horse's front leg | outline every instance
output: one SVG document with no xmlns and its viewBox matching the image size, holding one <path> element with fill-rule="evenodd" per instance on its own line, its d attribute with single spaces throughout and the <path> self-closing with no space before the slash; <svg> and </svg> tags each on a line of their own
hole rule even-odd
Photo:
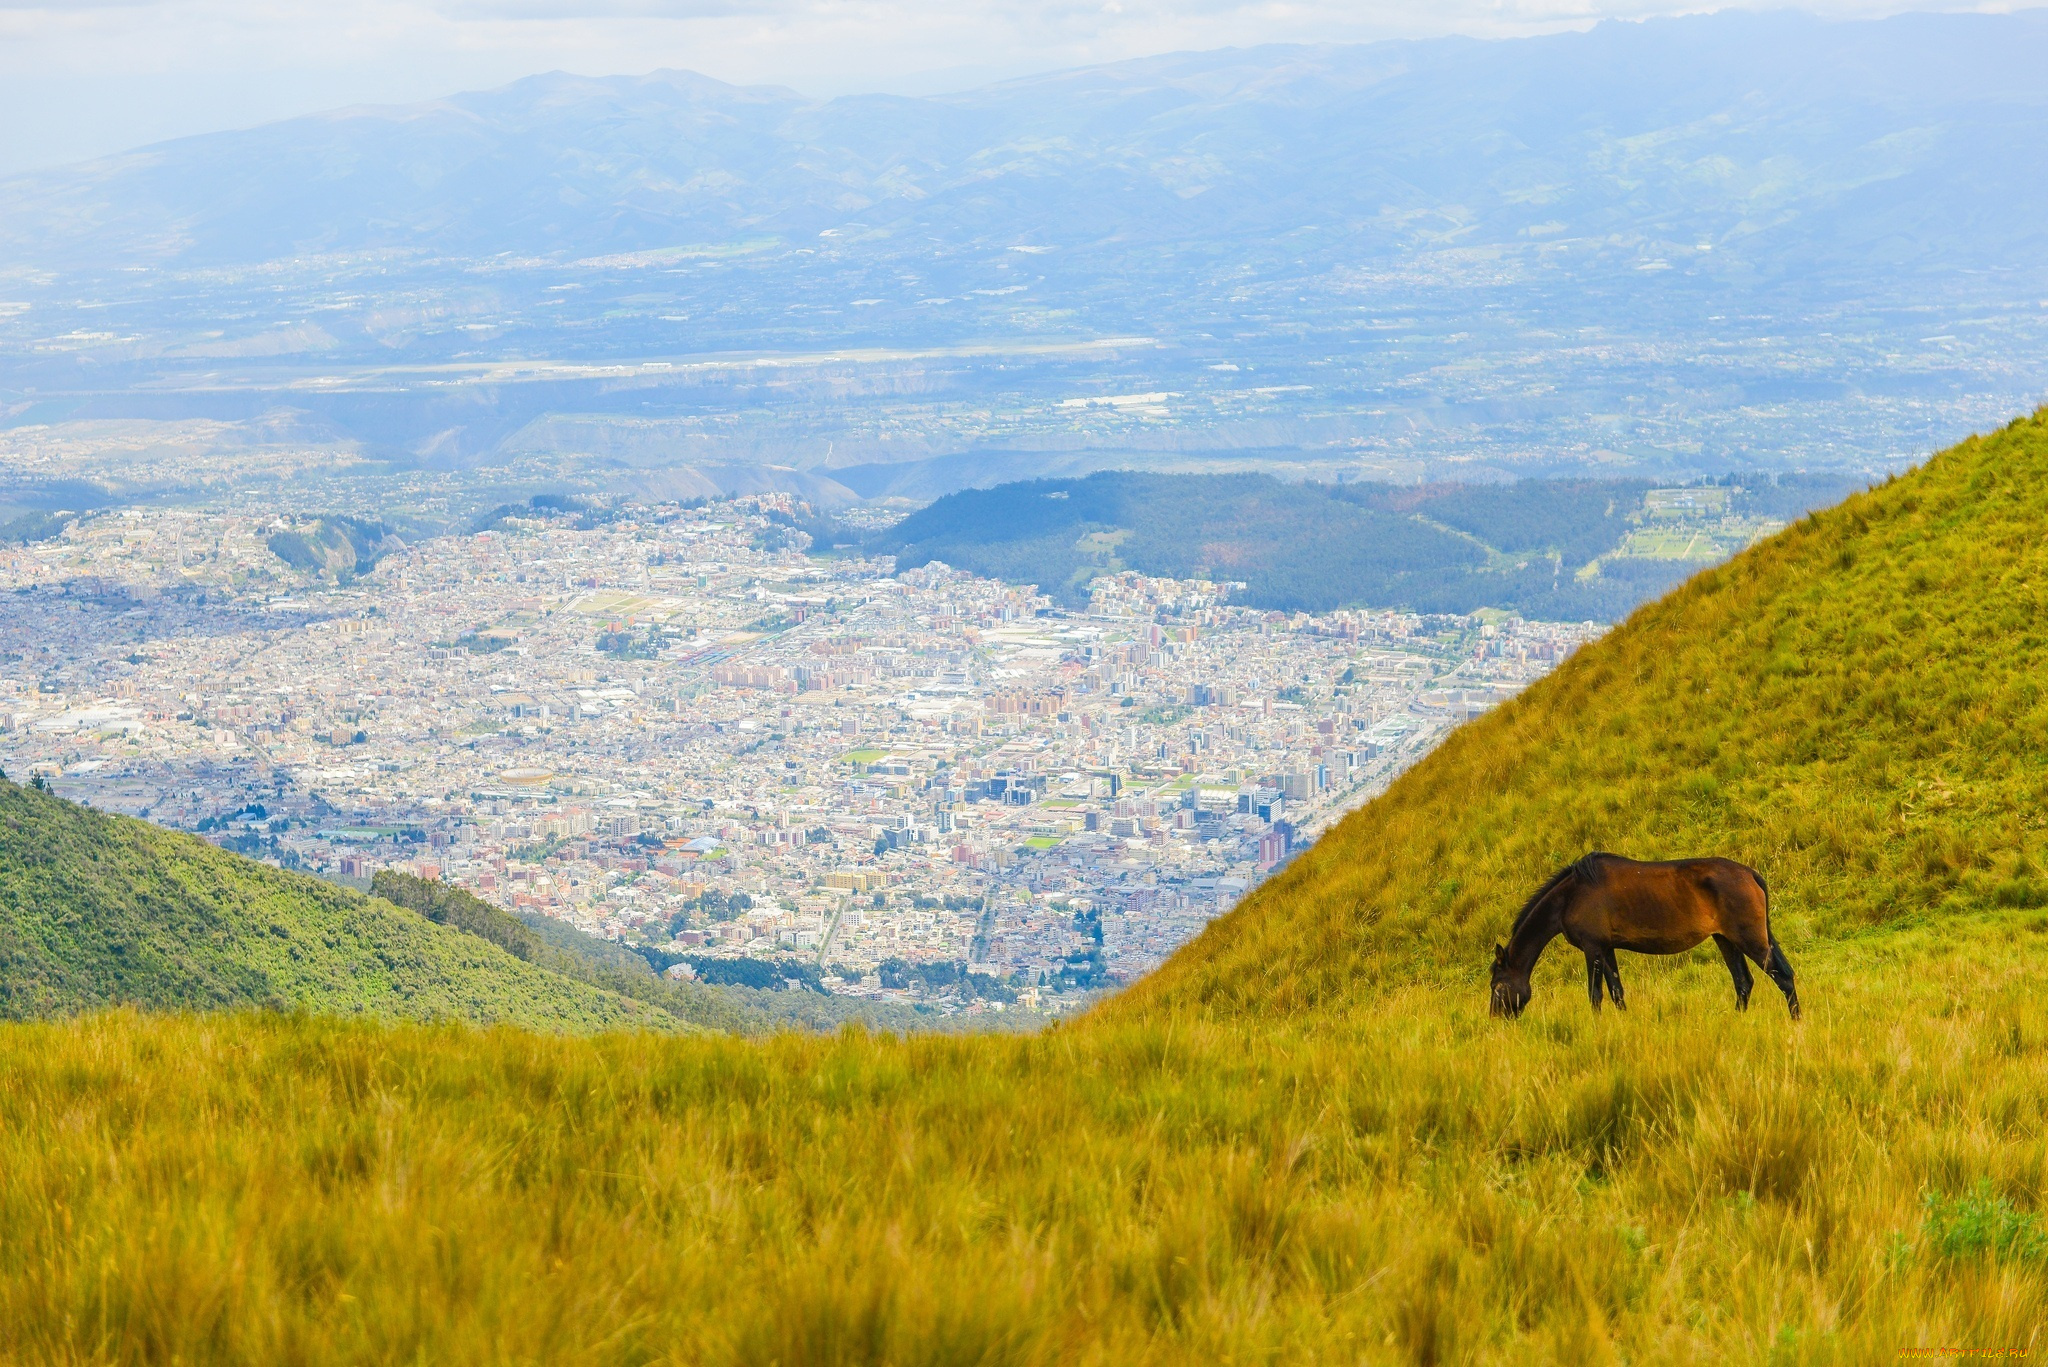
<svg viewBox="0 0 2048 1367">
<path fill-rule="evenodd" d="M 1596 953 L 1592 951 L 1586 951 L 1589 996 L 1594 1013 L 1600 1012 L 1602 1001 L 1603 971 Z"/>
</svg>

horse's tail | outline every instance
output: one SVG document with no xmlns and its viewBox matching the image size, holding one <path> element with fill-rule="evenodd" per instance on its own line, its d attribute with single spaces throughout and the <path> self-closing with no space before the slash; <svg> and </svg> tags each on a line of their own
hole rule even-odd
<svg viewBox="0 0 2048 1367">
<path fill-rule="evenodd" d="M 1771 927 L 1770 914 L 1770 891 L 1764 877 L 1755 868 L 1747 868 L 1748 873 L 1757 885 L 1764 899 L 1764 927 L 1768 944 L 1776 945 L 1775 934 Z"/>
</svg>

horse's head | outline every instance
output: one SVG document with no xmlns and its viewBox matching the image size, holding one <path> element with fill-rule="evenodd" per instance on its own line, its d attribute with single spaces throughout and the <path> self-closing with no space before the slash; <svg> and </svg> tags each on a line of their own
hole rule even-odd
<svg viewBox="0 0 2048 1367">
<path fill-rule="evenodd" d="M 1490 1015 L 1497 1017 L 1518 1017 L 1531 998 L 1530 976 L 1526 970 L 1518 971 L 1511 967 L 1504 946 L 1496 945 L 1491 974 L 1490 997 Z"/>
</svg>

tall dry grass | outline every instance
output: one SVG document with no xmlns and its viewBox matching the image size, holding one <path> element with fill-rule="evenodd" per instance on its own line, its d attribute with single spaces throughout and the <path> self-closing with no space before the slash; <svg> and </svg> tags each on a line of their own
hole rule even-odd
<svg viewBox="0 0 2048 1367">
<path fill-rule="evenodd" d="M 1190 1016 L 1107 1022 L 1028 1038 L 781 1037 L 767 1043 L 629 1036 L 584 1039 L 258 1015 L 153 1018 L 121 1013 L 0 1033 L 0 1357 L 16 1362 L 639 1362 L 779 1363 L 1877 1361 L 1908 1347 L 2048 1347 L 2048 1244 L 2036 1215 L 2048 1184 L 2048 1014 L 2037 986 L 2048 917 L 1878 955 L 1810 955 L 1803 1025 L 1770 1000 L 1738 1017 L 1719 960 L 1697 956 L 1637 975 L 1630 1014 L 1591 1016 L 1569 964 L 1546 963 L 1531 1014 L 1512 1024 L 1486 1018 L 1482 991 L 1409 986 L 1330 1018 L 1227 1023 Z"/>
</svg>

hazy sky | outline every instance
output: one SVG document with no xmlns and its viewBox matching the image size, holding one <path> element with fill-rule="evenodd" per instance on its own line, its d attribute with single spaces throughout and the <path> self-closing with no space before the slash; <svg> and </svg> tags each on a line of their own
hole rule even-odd
<svg viewBox="0 0 2048 1367">
<path fill-rule="evenodd" d="M 0 0 L 0 172 L 67 162 L 181 135 L 258 123 L 348 103 L 412 101 L 555 69 L 600 75 L 681 66 L 735 82 L 782 84 L 819 96 L 866 90 L 928 93 L 1036 71 L 1170 51 L 1281 41 L 1354 41 L 1455 32 L 1492 36 L 1582 26 L 1600 18 L 1695 12 L 1722 6 L 1660 0 L 965 0 Z M 1914 9 L 2007 9 L 2009 5 L 1824 0 L 1798 7 L 1859 18 Z"/>
</svg>

